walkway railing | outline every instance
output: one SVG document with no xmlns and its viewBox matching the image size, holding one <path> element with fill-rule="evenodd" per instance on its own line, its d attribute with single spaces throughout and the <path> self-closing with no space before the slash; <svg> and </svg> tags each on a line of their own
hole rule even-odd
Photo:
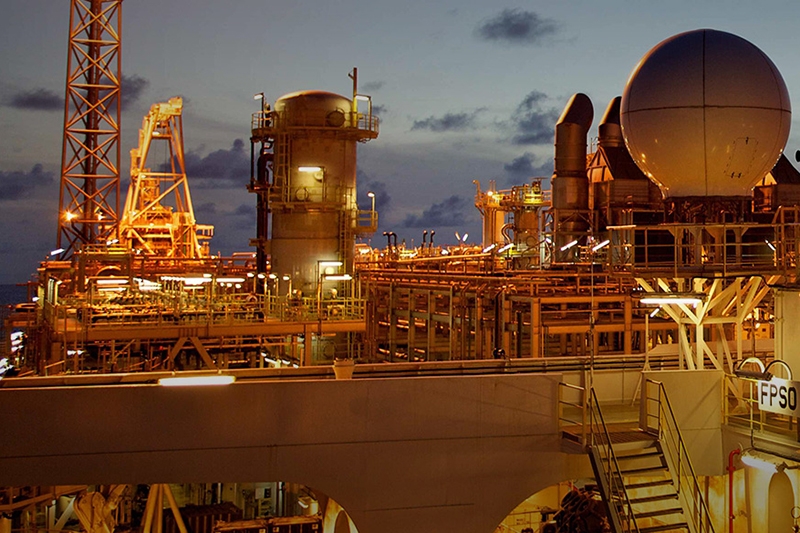
<svg viewBox="0 0 800 533">
<path fill-rule="evenodd" d="M 755 434 L 764 433 L 771 437 L 780 436 L 791 440 L 795 442 L 800 441 L 800 429 L 794 417 L 770 412 L 762 411 L 759 407 L 757 388 L 758 380 L 743 378 L 732 375 L 726 375 L 724 390 L 728 392 L 723 402 L 724 414 L 724 421 L 727 425 L 749 429 Z"/>
<path fill-rule="evenodd" d="M 709 511 L 703 496 L 703 491 L 698 481 L 676 420 L 663 383 L 646 378 L 642 402 L 644 430 L 656 436 L 662 444 L 662 452 L 669 463 L 669 469 L 687 519 L 693 533 L 714 533 Z"/>
<path fill-rule="evenodd" d="M 598 483 L 604 485 L 604 493 L 614 495 L 615 499 L 607 502 L 607 507 L 609 511 L 609 520 L 614 522 L 614 530 L 620 533 L 639 532 L 640 530 L 635 518 L 632 504 L 625 485 L 622 472 L 612 445 L 612 441 L 596 396 L 595 390 L 591 388 L 588 405 L 589 439 L 588 451 L 594 455 L 596 465 L 605 465 L 603 469 L 598 468 L 597 476 L 603 475 L 603 479 L 597 479 Z"/>
</svg>

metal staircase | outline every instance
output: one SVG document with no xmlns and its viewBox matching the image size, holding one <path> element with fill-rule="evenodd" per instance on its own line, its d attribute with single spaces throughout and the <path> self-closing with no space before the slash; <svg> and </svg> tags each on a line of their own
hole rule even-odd
<svg viewBox="0 0 800 533">
<path fill-rule="evenodd" d="M 609 524 L 615 533 L 646 533 L 669 532 L 714 533 L 707 506 L 704 501 L 702 490 L 696 478 L 663 385 L 659 382 L 646 379 L 643 393 L 639 428 L 621 424 L 606 424 L 594 388 L 584 394 L 580 439 L 590 459 L 598 486 L 606 505 Z"/>
</svg>

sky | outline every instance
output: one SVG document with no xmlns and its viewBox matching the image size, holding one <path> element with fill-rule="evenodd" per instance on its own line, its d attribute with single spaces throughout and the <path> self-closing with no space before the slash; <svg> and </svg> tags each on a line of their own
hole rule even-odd
<svg viewBox="0 0 800 533">
<path fill-rule="evenodd" d="M 347 74 L 358 66 L 360 92 L 370 94 L 381 121 L 379 138 L 358 146 L 358 185 L 361 207 L 369 209 L 368 190 L 374 191 L 381 224 L 371 244 L 383 245 L 382 231 L 393 231 L 409 245 L 420 243 L 423 230 L 435 229 L 438 243 L 455 242 L 455 232 L 469 233 L 468 242 L 480 242 L 480 216 L 474 205 L 476 179 L 485 190 L 493 179 L 501 190 L 553 173 L 553 124 L 571 95 L 583 91 L 594 101 L 595 121 L 589 136 L 596 136 L 596 124 L 611 99 L 622 93 L 631 70 L 649 49 L 674 34 L 704 27 L 735 33 L 763 50 L 781 70 L 796 110 L 800 95 L 800 70 L 798 66 L 800 3 L 795 0 L 733 1 L 521 1 L 506 3 L 466 0 L 237 0 L 226 2 L 199 0 L 124 0 L 122 9 L 123 97 L 121 156 L 122 204 L 127 188 L 130 149 L 136 147 L 140 123 L 152 104 L 180 94 L 185 100 L 183 120 L 188 176 L 198 223 L 215 225 L 212 252 L 250 251 L 248 240 L 255 236 L 255 195 L 248 193 L 250 115 L 260 108 L 252 95 L 263 91 L 270 102 L 293 91 L 317 89 L 350 96 L 353 85 Z M 25 283 L 56 243 L 70 0 L 5 0 L 0 30 L 0 283 Z M 786 149 L 789 154 L 800 148 L 800 129 L 794 126 Z"/>
</svg>

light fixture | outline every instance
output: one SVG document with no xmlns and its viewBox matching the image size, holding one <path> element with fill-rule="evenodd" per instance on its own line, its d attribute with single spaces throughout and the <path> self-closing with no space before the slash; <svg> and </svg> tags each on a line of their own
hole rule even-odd
<svg viewBox="0 0 800 533">
<path fill-rule="evenodd" d="M 269 279 L 273 280 L 277 279 L 278 276 L 276 274 L 272 273 L 271 273 L 268 275 Z"/>
<path fill-rule="evenodd" d="M 241 283 L 245 281 L 245 278 L 241 277 L 221 277 L 216 280 L 219 283 Z"/>
<path fill-rule="evenodd" d="M 66 250 L 63 248 L 58 248 L 56 249 L 51 251 L 50 254 L 52 256 L 56 256 L 64 252 Z"/>
<path fill-rule="evenodd" d="M 609 238 L 592 247 L 592 252 L 596 252 L 608 245 L 610 242 Z"/>
<path fill-rule="evenodd" d="M 560 251 L 566 251 L 578 244 L 578 240 L 576 239 L 566 244 L 560 248 Z"/>
<path fill-rule="evenodd" d="M 369 198 L 373 198 L 375 197 L 375 193 L 372 191 L 368 191 L 367 193 L 367 197 Z"/>
<path fill-rule="evenodd" d="M 765 239 L 765 241 L 764 241 L 767 245 L 772 251 L 776 251 L 776 247 L 769 241 Z"/>
<path fill-rule="evenodd" d="M 127 285 L 129 282 L 129 280 L 125 278 L 108 278 L 104 279 L 97 279 L 96 282 L 97 285 Z"/>
<path fill-rule="evenodd" d="M 467 233 L 465 233 L 461 239 L 462 243 L 466 243 L 466 241 L 468 237 L 469 234 Z"/>
<path fill-rule="evenodd" d="M 371 100 L 370 96 L 358 94 L 355 96 L 356 100 L 367 101 Z"/>
<path fill-rule="evenodd" d="M 660 306 L 659 306 L 650 313 L 649 317 L 652 318 L 653 318 L 660 312 L 661 308 Z"/>
<path fill-rule="evenodd" d="M 682 296 L 678 295 L 674 296 L 658 295 L 660 296 L 649 296 L 641 298 L 640 303 L 644 305 L 660 305 L 679 304 L 695 306 L 702 302 L 701 298 L 694 296 Z"/>
<path fill-rule="evenodd" d="M 323 169 L 322 168 L 318 166 L 299 166 L 298 169 L 299 172 L 319 172 Z"/>
<path fill-rule="evenodd" d="M 291 278 L 291 276 L 287 274 L 286 274 L 282 276 L 283 281 L 289 281 Z"/>
<path fill-rule="evenodd" d="M 225 385 L 229 385 L 235 381 L 235 376 L 229 375 L 220 375 L 198 376 L 160 378 L 158 381 L 159 385 L 166 386 L 202 386 Z"/>
<path fill-rule="evenodd" d="M 347 281 L 352 280 L 352 276 L 349 274 L 342 274 L 338 275 L 325 275 L 324 277 L 324 281 Z"/>
<path fill-rule="evenodd" d="M 320 261 L 318 265 L 322 268 L 335 267 L 339 267 L 343 265 L 343 261 Z"/>
<path fill-rule="evenodd" d="M 500 254 L 509 250 L 514 246 L 513 243 L 508 243 L 497 250 L 497 253 Z"/>
<path fill-rule="evenodd" d="M 66 211 L 65 213 L 65 217 L 66 221 L 71 221 L 75 219 L 78 215 L 70 211 Z"/>
<path fill-rule="evenodd" d="M 493 250 L 498 245 L 495 243 L 492 244 L 486 247 L 482 250 L 482 253 L 487 253 Z"/>
<path fill-rule="evenodd" d="M 266 276 L 263 272 L 259 272 L 261 273 L 258 273 L 257 278 L 262 280 L 266 278 Z"/>
<path fill-rule="evenodd" d="M 265 95 L 263 94 L 265 93 L 262 92 L 254 94 L 254 100 L 263 99 Z"/>
</svg>

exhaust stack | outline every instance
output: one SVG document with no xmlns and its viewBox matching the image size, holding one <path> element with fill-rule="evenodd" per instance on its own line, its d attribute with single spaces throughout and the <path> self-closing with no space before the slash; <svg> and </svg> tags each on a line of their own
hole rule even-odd
<svg viewBox="0 0 800 533">
<path fill-rule="evenodd" d="M 552 191 L 552 204 L 554 211 L 555 249 L 555 258 L 557 262 L 572 262 L 578 258 L 580 247 L 574 244 L 567 246 L 577 240 L 577 244 L 585 244 L 589 223 L 589 184 L 586 173 L 587 135 L 593 119 L 593 106 L 588 96 L 582 93 L 577 93 L 571 97 L 555 127 L 555 149 L 554 172 L 551 185 Z"/>
</svg>

